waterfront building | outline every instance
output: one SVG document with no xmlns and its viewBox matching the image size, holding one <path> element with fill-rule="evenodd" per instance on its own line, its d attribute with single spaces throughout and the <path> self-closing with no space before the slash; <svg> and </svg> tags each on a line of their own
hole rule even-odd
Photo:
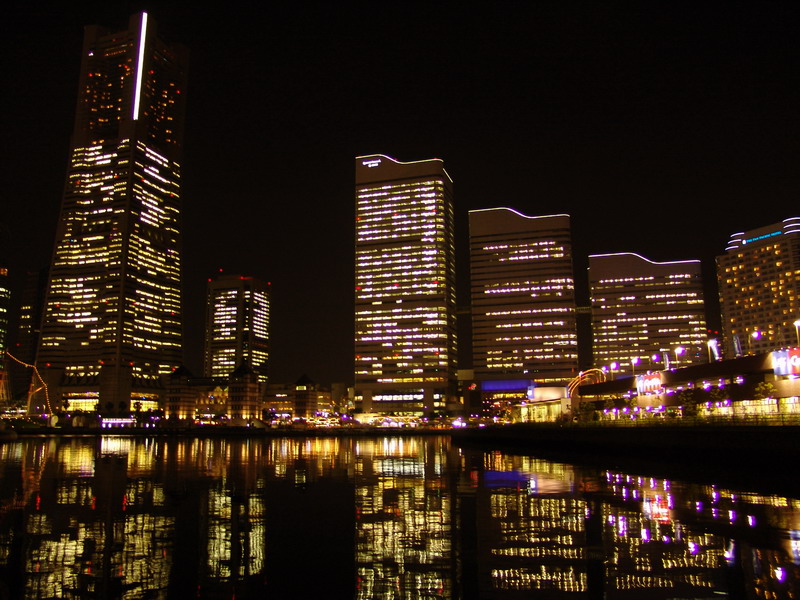
<svg viewBox="0 0 800 600">
<path fill-rule="evenodd" d="M 469 211 L 473 357 L 475 376 L 478 380 L 523 379 L 538 385 L 564 384 L 578 374 L 578 359 L 575 292 L 569 215 L 558 215 L 530 217 L 507 207 Z"/>
<path fill-rule="evenodd" d="M 112 31 L 93 25 L 85 29 L 77 104 L 67 175 L 48 283 L 37 363 L 47 386 L 31 397 L 30 412 L 51 412 L 61 407 L 120 415 L 130 413 L 133 402 L 143 410 L 157 409 L 163 392 L 162 378 L 181 363 L 181 234 L 179 222 L 181 190 L 181 149 L 184 126 L 187 53 L 182 47 L 164 44 L 156 35 L 155 25 L 145 12 L 132 16 L 127 29 Z"/>
<path fill-rule="evenodd" d="M 783 347 L 800 346 L 797 321 L 800 317 L 800 217 L 791 217 L 781 222 L 732 235 L 723 254 L 716 258 L 717 274 L 721 309 L 725 355 L 731 357 L 747 354 L 767 352 Z"/>
<path fill-rule="evenodd" d="M 355 387 L 362 412 L 420 415 L 446 409 L 456 396 L 456 325 L 454 225 L 452 181 L 439 158 L 405 163 L 383 155 L 356 157 L 355 332 Z"/>
<path fill-rule="evenodd" d="M 623 374 L 662 369 L 705 361 L 708 350 L 706 344 L 707 335 L 700 260 L 655 262 L 633 253 L 595 255 L 589 256 L 589 279 L 592 309 L 593 363 L 597 368 L 603 366 Z"/>
<path fill-rule="evenodd" d="M 237 275 L 219 275 L 208 280 L 207 299 L 205 349 L 205 376 L 214 378 L 227 377 L 244 362 L 257 374 L 260 382 L 266 384 L 268 377 L 270 305 L 270 283 L 257 278 Z"/>
<path fill-rule="evenodd" d="M 11 294 L 9 282 L 9 276 L 7 264 L 5 256 L 0 256 L 0 408 L 7 408 L 12 402 L 11 383 L 9 365 L 6 355 L 8 345 L 9 323 L 10 304 Z"/>
<path fill-rule="evenodd" d="M 317 383 L 304 374 L 293 384 L 270 384 L 267 389 L 264 407 L 269 418 L 287 421 L 291 419 L 308 419 L 318 415 L 327 417 L 333 414 L 334 410 L 331 388 Z"/>
</svg>

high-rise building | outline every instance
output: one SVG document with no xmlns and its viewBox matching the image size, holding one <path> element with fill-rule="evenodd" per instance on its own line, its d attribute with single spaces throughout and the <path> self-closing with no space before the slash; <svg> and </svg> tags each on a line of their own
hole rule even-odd
<svg viewBox="0 0 800 600">
<path fill-rule="evenodd" d="M 0 253 L 0 408 L 4 408 L 8 406 L 12 403 L 12 392 L 9 365 L 6 355 L 8 343 L 10 303 L 11 295 L 9 280 L 9 276 L 6 259 L 4 255 Z"/>
<path fill-rule="evenodd" d="M 797 321 L 800 317 L 800 217 L 793 217 L 771 225 L 732 235 L 723 255 L 717 257 L 717 276 L 720 296 L 725 354 L 730 357 L 748 353 L 768 352 L 783 347 L 800 346 Z"/>
<path fill-rule="evenodd" d="M 470 211 L 469 215 L 473 358 L 473 366 L 477 380 L 526 379 L 539 384 L 562 384 L 578 375 L 578 356 L 574 275 L 569 215 L 559 215 L 530 217 L 507 207 Z"/>
<path fill-rule="evenodd" d="M 597 367 L 606 366 L 624 373 L 633 373 L 650 369 L 657 370 L 705 361 L 707 354 L 706 340 L 707 336 L 701 268 L 699 260 L 655 262 L 633 253 L 593 255 L 589 257 L 589 277 L 592 312 L 593 350 L 593 364 Z"/>
<path fill-rule="evenodd" d="M 439 158 L 405 163 L 383 155 L 356 157 L 355 334 L 355 386 L 362 399 L 362 409 L 367 412 L 419 415 L 446 408 L 447 402 L 454 397 L 456 382 L 456 325 L 454 225 L 452 181 Z"/>
<path fill-rule="evenodd" d="M 50 394 L 36 393 L 28 409 L 45 412 L 62 406 L 117 415 L 129 413 L 133 404 L 140 410 L 156 409 L 163 389 L 161 377 L 181 364 L 182 348 L 180 195 L 181 149 L 184 126 L 187 54 L 182 47 L 166 45 L 156 36 L 155 27 L 146 12 L 132 16 L 127 30 L 111 31 L 93 25 L 85 29 L 76 112 L 66 182 L 50 271 L 37 362 Z"/>
<path fill-rule="evenodd" d="M 237 275 L 220 275 L 208 281 L 205 350 L 205 376 L 217 378 L 228 377 L 244 363 L 257 374 L 260 381 L 266 384 L 268 376 L 270 306 L 270 284 L 257 278 Z"/>
</svg>

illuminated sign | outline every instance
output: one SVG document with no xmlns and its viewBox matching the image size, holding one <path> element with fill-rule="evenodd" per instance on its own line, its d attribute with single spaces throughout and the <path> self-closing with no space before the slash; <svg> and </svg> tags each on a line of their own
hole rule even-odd
<svg viewBox="0 0 800 600">
<path fill-rule="evenodd" d="M 377 158 L 379 159 L 371 159 L 362 161 L 362 165 L 371 168 L 379 166 L 381 163 L 381 159 Z"/>
<path fill-rule="evenodd" d="M 777 232 L 772 232 L 768 234 L 758 236 L 742 240 L 742 244 L 746 244 L 758 241 L 779 235 L 783 233 L 782 231 L 775 231 Z"/>
<path fill-rule="evenodd" d="M 800 375 L 800 348 L 791 348 L 786 350 L 780 350 L 772 352 L 773 370 L 775 375 Z"/>
<path fill-rule="evenodd" d="M 662 382 L 662 376 L 660 372 L 650 374 L 640 375 L 636 377 L 636 386 L 638 394 L 654 394 L 659 392 L 663 385 Z"/>
</svg>

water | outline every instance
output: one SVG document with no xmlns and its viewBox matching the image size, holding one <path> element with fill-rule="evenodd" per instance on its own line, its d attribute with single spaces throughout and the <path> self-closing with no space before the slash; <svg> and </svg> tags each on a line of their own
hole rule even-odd
<svg viewBox="0 0 800 600">
<path fill-rule="evenodd" d="M 457 448 L 445 437 L 214 439 L 77 437 L 18 440 L 0 445 L 0 598 L 324 598 L 369 599 L 462 598 L 466 599 L 571 598 L 644 599 L 797 598 L 800 558 L 800 500 L 706 483 L 688 483 L 501 452 Z"/>
</svg>

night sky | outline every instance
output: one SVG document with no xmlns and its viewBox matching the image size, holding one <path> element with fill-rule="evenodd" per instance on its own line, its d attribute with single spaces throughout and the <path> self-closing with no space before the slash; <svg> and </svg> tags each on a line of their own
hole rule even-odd
<svg viewBox="0 0 800 600">
<path fill-rule="evenodd" d="M 272 282 L 272 380 L 290 382 L 304 374 L 321 383 L 352 380 L 354 204 L 354 156 L 379 152 L 404 161 L 441 157 L 454 182 L 459 244 L 460 305 L 468 304 L 466 215 L 469 209 L 508 206 L 530 215 L 571 214 L 580 304 L 586 304 L 584 277 L 589 253 L 637 252 L 653 260 L 702 259 L 709 278 L 730 234 L 797 216 L 797 191 L 800 186 L 800 82 L 799 3 L 724 4 L 720 3 L 498 2 L 467 11 L 466 4 L 397 2 L 336 3 L 304 8 L 285 3 L 256 11 L 225 2 L 210 9 L 191 4 L 61 3 L 53 5 L 15 2 L 2 18 L 2 208 L 0 225 L 15 287 L 25 270 L 42 268 L 49 263 L 68 156 L 84 25 L 92 23 L 123 29 L 130 14 L 145 8 L 158 23 L 160 37 L 189 46 L 191 54 L 184 160 L 184 281 L 187 366 L 200 375 L 206 279 L 218 270 L 261 277 Z"/>
</svg>

